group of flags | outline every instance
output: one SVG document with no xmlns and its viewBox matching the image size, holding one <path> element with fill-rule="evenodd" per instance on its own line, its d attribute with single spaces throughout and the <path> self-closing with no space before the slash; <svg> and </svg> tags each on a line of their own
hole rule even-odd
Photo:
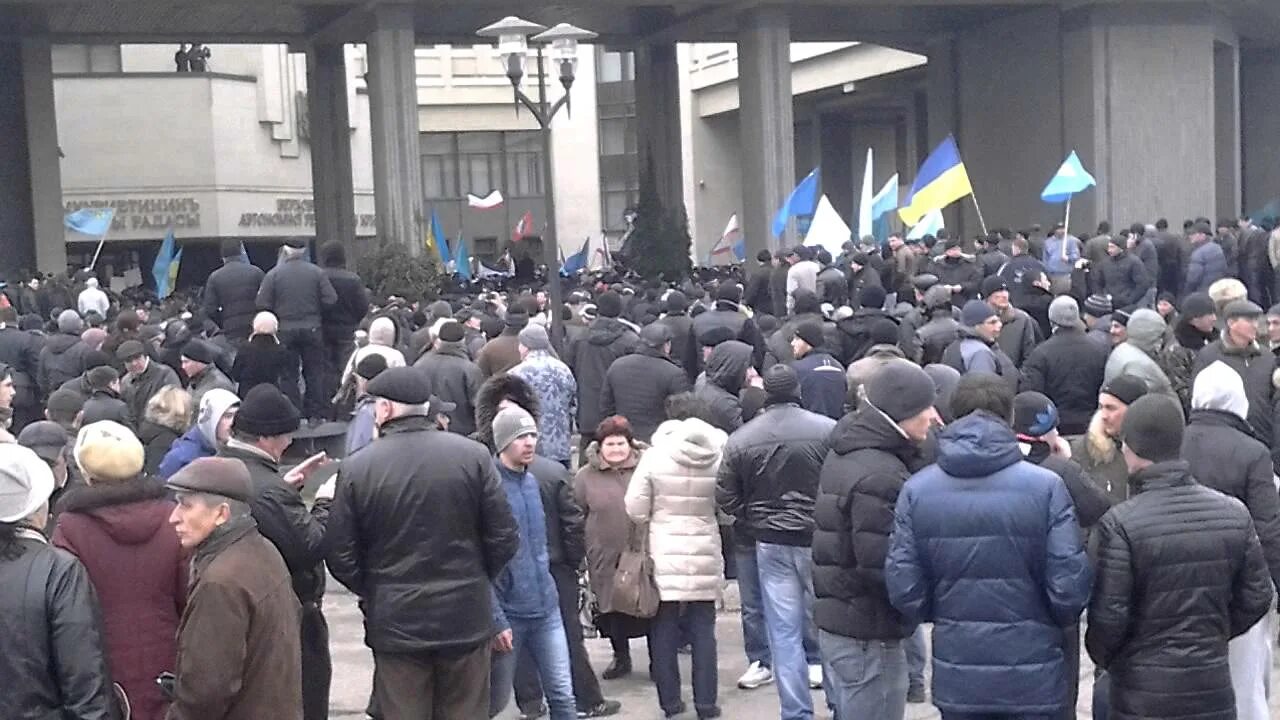
<svg viewBox="0 0 1280 720">
<path fill-rule="evenodd" d="M 972 197 L 985 233 L 971 180 L 954 137 L 949 135 L 930 153 L 921 166 L 904 201 L 899 203 L 899 176 L 895 172 L 878 191 L 873 192 L 873 151 L 868 148 L 857 221 L 858 237 L 873 236 L 882 242 L 887 238 L 890 213 L 895 210 L 908 229 L 907 239 L 917 239 L 929 234 L 935 235 L 945 227 L 942 210 L 965 197 Z M 808 230 L 803 233 L 806 244 L 825 247 L 834 255 L 839 254 L 844 242 L 852 238 L 852 231 L 835 210 L 826 196 L 820 193 L 821 175 L 820 168 L 815 168 L 795 187 L 774 217 L 771 228 L 774 238 L 780 238 L 792 218 L 808 220 Z M 1096 185 L 1096 180 L 1084 167 L 1076 152 L 1072 151 L 1041 192 L 1043 202 L 1058 204 L 1066 203 L 1068 216 L 1071 196 Z M 707 260 L 732 252 L 738 261 L 745 258 L 745 245 L 734 214 L 731 218 L 724 234 L 712 248 Z"/>
</svg>

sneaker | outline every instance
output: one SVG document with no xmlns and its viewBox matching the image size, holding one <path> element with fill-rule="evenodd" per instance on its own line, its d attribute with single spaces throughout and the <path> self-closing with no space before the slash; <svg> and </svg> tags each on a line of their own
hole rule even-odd
<svg viewBox="0 0 1280 720">
<path fill-rule="evenodd" d="M 808 666 L 809 685 L 811 689 L 823 689 L 823 670 L 821 665 L 817 664 L 813 664 Z"/>
<path fill-rule="evenodd" d="M 927 702 L 927 695 L 923 684 L 911 684 L 908 689 L 906 698 L 908 703 L 913 704 L 921 704 Z"/>
<path fill-rule="evenodd" d="M 737 680 L 737 686 L 742 689 L 755 689 L 774 681 L 773 674 L 770 669 L 758 661 L 752 663 L 741 677 Z"/>
<path fill-rule="evenodd" d="M 611 716 L 619 713 L 621 708 L 621 702 L 613 700 L 605 700 L 600 703 L 590 708 L 584 710 L 580 710 L 576 713 L 578 718 L 591 718 Z"/>
</svg>

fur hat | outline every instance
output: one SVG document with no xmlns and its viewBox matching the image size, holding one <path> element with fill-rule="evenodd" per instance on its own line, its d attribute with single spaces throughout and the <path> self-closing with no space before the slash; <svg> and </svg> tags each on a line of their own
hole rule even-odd
<svg viewBox="0 0 1280 720">
<path fill-rule="evenodd" d="M 116 422 L 105 420 L 89 424 L 80 430 L 73 449 L 73 456 L 82 473 L 91 480 L 111 483 L 127 481 L 135 477 L 142 471 L 145 458 L 143 446 L 131 430 Z"/>
</svg>

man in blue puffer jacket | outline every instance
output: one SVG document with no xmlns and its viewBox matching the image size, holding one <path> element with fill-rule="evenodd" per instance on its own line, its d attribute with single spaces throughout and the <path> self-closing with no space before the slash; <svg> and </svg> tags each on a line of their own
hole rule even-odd
<svg viewBox="0 0 1280 720">
<path fill-rule="evenodd" d="M 1052 472 L 1026 462 L 1011 427 L 1013 396 L 1007 385 L 991 375 L 964 376 L 952 397 L 952 409 L 961 418 L 939 433 L 938 462 L 909 478 L 899 496 L 885 571 L 889 599 L 909 623 L 933 622 L 933 697 L 945 720 L 966 720 L 972 717 L 1038 720 L 1057 716 L 1067 702 L 1069 681 L 1064 654 L 1064 630 L 1076 624 L 1090 594 L 1091 574 L 1070 496 L 1062 480 Z"/>
<path fill-rule="evenodd" d="M 519 529 L 520 541 L 518 552 L 493 584 L 501 615 L 495 620 L 498 627 L 508 627 L 495 640 L 494 649 L 518 657 L 522 649 L 527 647 L 536 666 L 552 720 L 575 720 L 578 714 L 573 692 L 569 651 L 560 610 L 557 588 L 549 567 L 546 520 L 538 480 L 527 470 L 534 459 L 538 434 L 535 419 L 524 409 L 514 406 L 501 410 L 492 422 L 494 445 L 497 450 L 495 465 Z M 491 706 L 502 706 L 502 702 L 491 696 Z M 509 682 L 503 692 L 510 690 Z"/>
</svg>

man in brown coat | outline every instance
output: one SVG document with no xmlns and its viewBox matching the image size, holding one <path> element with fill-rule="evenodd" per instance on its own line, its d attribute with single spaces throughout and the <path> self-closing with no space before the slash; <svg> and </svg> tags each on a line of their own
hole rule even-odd
<svg viewBox="0 0 1280 720">
<path fill-rule="evenodd" d="M 299 623 L 299 603 L 293 591 L 288 571 L 277 549 L 258 532 L 249 507 L 250 477 L 243 462 L 224 458 L 204 458 L 195 461 L 171 477 L 166 486 L 177 495 L 177 505 L 170 517 L 183 547 L 193 552 L 189 598 L 178 629 L 176 681 L 167 720 L 299 720 L 303 717 Z"/>
</svg>

